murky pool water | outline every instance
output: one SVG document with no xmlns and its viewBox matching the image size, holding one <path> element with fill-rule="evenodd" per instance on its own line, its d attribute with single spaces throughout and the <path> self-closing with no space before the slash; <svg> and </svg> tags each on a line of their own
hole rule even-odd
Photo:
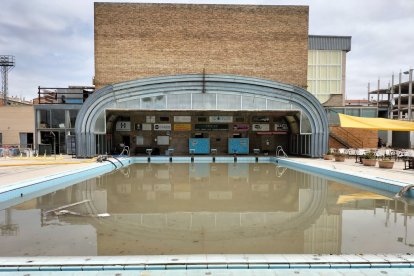
<svg viewBox="0 0 414 276">
<path fill-rule="evenodd" d="M 309 253 L 414 253 L 414 225 L 412 217 L 414 206 L 350 186 L 293 170 L 278 167 L 274 164 L 137 164 L 28 201 L 0 212 L 0 256 L 78 255 L 135 255 L 158 254 L 207 254 L 222 253 L 226 254 Z"/>
</svg>

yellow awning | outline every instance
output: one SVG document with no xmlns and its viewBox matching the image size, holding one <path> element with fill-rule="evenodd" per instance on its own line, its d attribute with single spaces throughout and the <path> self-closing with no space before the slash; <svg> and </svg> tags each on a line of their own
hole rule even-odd
<svg viewBox="0 0 414 276">
<path fill-rule="evenodd" d="M 403 121 L 390 119 L 380 118 L 371 118 L 357 117 L 338 113 L 340 121 L 340 126 L 347 128 L 361 128 L 371 130 L 384 130 L 405 131 L 414 131 L 414 122 Z"/>
</svg>

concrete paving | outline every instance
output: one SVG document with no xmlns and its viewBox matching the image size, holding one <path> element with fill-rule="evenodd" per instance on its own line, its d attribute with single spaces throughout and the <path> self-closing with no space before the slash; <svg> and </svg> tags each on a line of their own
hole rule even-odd
<svg viewBox="0 0 414 276">
<path fill-rule="evenodd" d="M 404 170 L 404 162 L 401 160 L 395 161 L 393 169 L 384 169 L 378 167 L 378 161 L 375 167 L 367 166 L 355 162 L 355 157 L 345 159 L 345 162 L 336 162 L 333 160 L 313 159 L 309 158 L 289 158 L 289 159 L 313 166 L 321 168 L 334 169 L 343 172 L 351 174 L 361 174 L 373 177 L 402 182 L 408 184 L 414 184 L 414 169 Z"/>
<path fill-rule="evenodd" d="M 56 160 L 54 157 L 11 158 L 9 157 L 4 157 L 0 158 L 0 187 L 7 186 L 16 183 L 25 181 L 34 180 L 38 178 L 42 178 L 56 174 L 65 172 L 69 172 L 77 169 L 86 168 L 96 162 L 95 159 L 75 159 L 70 156 L 56 156 Z"/>
</svg>

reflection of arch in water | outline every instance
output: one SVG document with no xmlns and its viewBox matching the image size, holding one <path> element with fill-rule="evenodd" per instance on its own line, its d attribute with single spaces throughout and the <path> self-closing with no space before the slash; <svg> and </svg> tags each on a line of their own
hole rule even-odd
<svg viewBox="0 0 414 276">
<path fill-rule="evenodd" d="M 224 235 L 238 231 L 242 231 L 244 237 L 251 237 L 279 234 L 290 231 L 298 232 L 308 229 L 322 215 L 327 203 L 327 180 L 311 175 L 306 175 L 304 180 L 309 183 L 309 197 L 301 202 L 302 206 L 298 213 L 273 212 L 237 213 L 239 212 L 225 213 L 212 212 L 158 213 L 136 214 L 111 214 L 111 217 L 103 219 L 89 218 L 88 222 L 92 224 L 98 231 L 114 229 L 118 229 L 118 233 L 132 234 L 138 231 L 145 234 L 148 237 L 160 238 L 160 231 L 163 234 L 161 238 L 172 239 L 186 239 L 188 235 L 198 235 L 197 232 L 201 229 L 209 231 L 209 236 L 203 238 L 207 240 L 210 238 L 218 240 Z M 82 207 L 85 213 L 97 214 L 92 200 Z M 206 225 L 214 225 L 213 222 L 222 221 L 227 223 L 206 229 Z M 194 221 L 204 221 L 204 224 L 194 225 Z M 180 222 L 174 225 L 170 223 L 171 221 Z M 230 224 L 230 222 L 240 221 L 240 223 Z M 65 218 L 68 222 L 73 219 Z M 122 227 L 117 227 L 122 223 Z M 183 232 L 188 234 L 183 236 Z"/>
</svg>

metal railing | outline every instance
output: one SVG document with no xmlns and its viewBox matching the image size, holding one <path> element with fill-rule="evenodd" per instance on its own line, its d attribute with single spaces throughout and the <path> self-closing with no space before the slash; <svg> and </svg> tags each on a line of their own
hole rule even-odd
<svg viewBox="0 0 414 276">
<path fill-rule="evenodd" d="M 277 145 L 276 152 L 276 157 L 283 157 L 288 158 L 288 156 L 283 149 L 283 148 L 280 144 L 278 147 Z"/>
<path fill-rule="evenodd" d="M 120 154 L 120 155 L 124 155 L 125 152 L 127 156 L 130 156 L 130 150 L 129 146 L 124 146 Z"/>
<path fill-rule="evenodd" d="M 362 140 L 351 133 L 340 127 L 338 127 L 334 129 L 336 130 L 334 131 L 330 131 L 330 136 L 334 138 L 344 145 L 345 146 L 349 148 L 362 148 L 364 147 L 363 142 Z"/>
<path fill-rule="evenodd" d="M 83 104 L 86 99 L 94 92 L 94 87 L 80 87 L 58 88 L 46 88 L 38 87 L 38 95 L 37 104 Z"/>
</svg>

